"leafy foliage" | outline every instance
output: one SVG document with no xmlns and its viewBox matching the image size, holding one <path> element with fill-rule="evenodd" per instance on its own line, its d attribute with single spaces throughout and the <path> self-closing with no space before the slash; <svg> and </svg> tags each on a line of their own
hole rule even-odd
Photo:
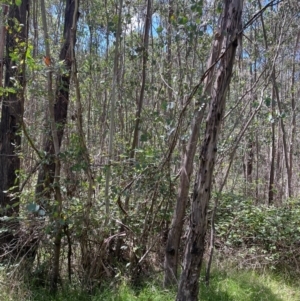
<svg viewBox="0 0 300 301">
<path fill-rule="evenodd" d="M 299 245 L 300 237 L 300 222 L 299 218 L 300 210 L 300 204 L 298 200 L 288 200 L 281 206 L 275 206 L 257 205 L 243 196 L 227 194 L 222 194 L 219 208 L 217 212 L 216 225 L 217 236 L 225 248 L 230 248 L 233 253 L 243 250 L 244 262 L 242 258 L 240 264 L 251 265 L 255 262 L 275 266 L 282 263 L 292 266 L 300 259 Z"/>
</svg>

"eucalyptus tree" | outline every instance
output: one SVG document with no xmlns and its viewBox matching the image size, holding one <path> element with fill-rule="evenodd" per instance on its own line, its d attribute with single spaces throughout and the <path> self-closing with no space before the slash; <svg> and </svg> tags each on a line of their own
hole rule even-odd
<svg viewBox="0 0 300 301">
<path fill-rule="evenodd" d="M 222 118 L 224 114 L 226 97 L 226 93 L 229 86 L 238 42 L 241 40 L 243 0 L 237 0 L 231 1 L 224 0 L 218 31 L 218 42 L 220 46 L 222 54 L 218 59 L 219 64 L 215 80 L 211 91 L 209 107 L 204 138 L 201 143 L 200 164 L 194 188 L 191 213 L 186 247 L 184 256 L 183 269 L 181 276 L 176 300 L 181 301 L 185 300 L 192 301 L 198 300 L 199 280 L 200 274 L 205 248 L 205 239 L 207 227 L 207 211 L 212 189 L 212 180 L 217 150 L 218 137 L 221 127 Z"/>
<path fill-rule="evenodd" d="M 37 198 L 47 197 L 44 205 L 48 210 L 50 207 L 48 203 L 53 189 L 55 202 L 53 215 L 55 224 L 54 247 L 54 251 L 51 284 L 51 290 L 56 292 L 59 276 L 61 243 L 62 233 L 63 229 L 61 219 L 63 203 L 63 198 L 61 190 L 60 178 L 61 172 L 61 164 L 59 156 L 62 141 L 67 118 L 70 88 L 71 68 L 74 56 L 74 49 L 76 38 L 76 28 L 79 15 L 79 0 L 67 0 L 65 8 L 64 28 L 63 35 L 64 41 L 60 52 L 59 59 L 65 63 L 65 70 L 57 75 L 55 99 L 52 90 L 52 80 L 53 66 L 51 62 L 51 57 L 48 31 L 44 0 L 41 5 L 46 51 L 46 57 L 50 61 L 48 73 L 48 96 L 51 134 L 45 138 L 44 151 L 48 159 L 47 163 L 43 163 L 38 176 L 38 180 L 36 190 Z"/>
<path fill-rule="evenodd" d="M 19 175 L 21 163 L 20 154 L 21 156 L 21 135 L 23 120 L 25 94 L 26 88 L 25 89 L 26 80 L 25 76 L 26 66 L 26 55 L 28 47 L 29 0 L 13 1 L 9 6 L 9 10 L 7 23 L 6 40 L 5 75 L 4 86 L 2 89 L 2 102 L 0 132 L 0 196 L 1 216 L 17 217 L 19 210 L 19 188 L 20 180 Z M 4 232 L 5 235 L 1 235 L 1 243 L 9 242 L 13 239 L 12 232 L 8 234 Z"/>
<path fill-rule="evenodd" d="M 201 98 L 194 112 L 194 117 L 191 134 L 189 140 L 186 151 L 183 155 L 180 177 L 180 181 L 176 205 L 176 209 L 174 211 L 166 246 L 165 260 L 164 264 L 165 270 L 165 274 L 164 285 L 167 286 L 176 283 L 178 263 L 180 239 L 181 238 L 189 191 L 191 175 L 193 171 L 193 165 L 201 124 L 205 113 L 206 105 L 211 93 L 212 86 L 216 64 L 215 63 L 219 56 L 221 51 L 221 45 L 219 35 L 215 35 L 209 59 L 207 63 L 207 73 L 189 96 L 188 99 L 191 100 L 204 79 L 204 86 Z"/>
<path fill-rule="evenodd" d="M 31 202 L 36 187 L 35 202 L 45 206 L 47 218 L 42 221 L 43 227 L 52 234 L 54 245 L 51 249 L 52 289 L 56 290 L 60 271 L 68 270 L 69 280 L 76 271 L 83 284 L 94 285 L 100 279 L 114 275 L 116 266 L 129 276 L 136 277 L 141 270 L 150 266 L 143 264 L 151 253 L 149 264 L 153 264 L 152 254 L 158 258 L 165 252 L 165 286 L 178 282 L 177 272 L 183 247 L 182 230 L 187 222 L 186 213 L 189 209 L 189 194 L 193 191 L 192 210 L 183 270 L 178 298 L 196 299 L 199 270 L 202 263 L 210 191 L 240 193 L 249 196 L 255 185 L 258 202 L 269 192 L 274 192 L 286 183 L 287 175 L 282 167 L 283 131 L 277 126 L 281 118 L 284 122 L 289 155 L 290 172 L 294 171 L 292 184 L 297 181 L 298 166 L 295 162 L 298 143 L 296 134 L 298 58 L 299 39 L 290 5 L 298 5 L 295 1 L 268 1 L 286 3 L 264 14 L 263 19 L 267 34 L 266 44 L 261 21 L 256 13 L 258 6 L 248 0 L 244 20 L 256 19 L 250 30 L 243 32 L 245 39 L 238 55 L 239 61 L 232 73 L 233 59 L 240 32 L 239 21 L 242 1 L 218 1 L 158 1 L 146 0 L 124 1 L 97 0 L 81 2 L 79 19 L 78 1 L 45 1 L 46 8 L 41 17 L 40 8 L 43 1 L 34 1 L 31 37 L 34 66 L 27 70 L 28 97 L 31 101 L 25 113 L 31 124 L 24 136 L 33 138 L 23 150 L 26 178 L 21 187 L 25 187 L 21 204 Z M 13 86 L 4 90 L 2 115 L 6 112 L 5 104 L 24 91 Z M 279 114 L 270 71 L 274 64 L 277 85 L 281 104 L 287 115 Z M 19 77 L 22 71 L 21 64 L 12 63 L 10 81 Z M 201 144 L 198 172 L 193 172 L 199 139 Z M 74 245 L 80 245 L 80 268 L 72 269 L 78 257 Z M 37 185 L 34 185 L 36 168 L 31 170 L 28 165 L 40 166 Z M 40 244 L 41 255 L 48 252 L 46 244 Z M 19 145 L 12 142 L 13 154 L 19 151 Z M 11 200 L 15 190 L 4 189 Z M 47 66 L 41 64 L 41 54 L 45 54 Z M 17 183 L 16 168 L 12 167 L 15 177 L 11 188 Z M 271 167 L 269 147 L 272 143 L 273 150 Z M 280 16 L 287 18 L 284 24 L 277 22 Z M 229 108 L 225 115 L 225 96 Z M 195 187 L 190 186 L 197 174 Z M 231 17 L 234 5 L 237 14 Z M 288 62 L 287 53 L 294 54 Z M 229 89 L 231 74 L 234 82 Z M 66 260 L 60 255 L 66 250 Z M 285 70 L 290 61 L 291 71 Z M 38 139 L 43 134 L 43 144 Z M 219 23 L 216 15 L 221 12 Z M 290 24 L 292 29 L 284 31 Z M 272 120 L 267 121 L 270 112 Z M 45 38 L 41 39 L 44 30 Z"/>
<path fill-rule="evenodd" d="M 67 115 L 68 111 L 71 67 L 72 63 L 71 58 L 71 53 L 75 50 L 71 47 L 71 43 L 74 8 L 74 1 L 66 1 L 63 36 L 63 41 L 59 56 L 59 61 L 64 62 L 64 66 L 65 70 L 60 70 L 57 76 L 56 83 L 56 87 L 54 107 L 55 121 L 57 129 L 58 146 L 60 147 L 62 142 L 65 125 L 67 121 Z M 53 141 L 50 134 L 45 140 L 44 150 L 49 159 L 49 163 L 43 164 L 38 176 L 37 186 L 36 191 L 37 195 L 42 194 L 45 192 L 49 192 L 49 185 L 53 182 L 53 178 L 55 167 L 51 158 L 55 151 L 54 148 Z M 47 39 L 44 43 L 50 43 Z M 54 67 L 50 65 L 50 70 Z M 76 42 L 76 35 L 74 39 Z M 45 55 L 51 55 L 50 53 Z"/>
</svg>

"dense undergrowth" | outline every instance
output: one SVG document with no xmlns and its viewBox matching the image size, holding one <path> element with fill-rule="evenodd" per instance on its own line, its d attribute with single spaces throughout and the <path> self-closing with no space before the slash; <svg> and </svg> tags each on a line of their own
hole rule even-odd
<svg viewBox="0 0 300 301">
<path fill-rule="evenodd" d="M 200 300 L 207 301 L 288 301 L 300 301 L 300 292 L 299 283 L 291 278 L 288 274 L 265 270 L 264 272 L 255 272 L 252 270 L 237 270 L 232 267 L 215 267 L 212 272 L 210 286 L 206 287 L 203 280 L 201 281 L 200 296 Z M 136 300 L 143 301 L 169 301 L 174 300 L 176 294 L 175 290 L 165 290 L 161 288 L 161 278 L 157 280 L 145 283 L 138 288 L 130 286 L 126 281 L 113 285 L 108 285 L 92 294 L 85 293 L 76 287 L 65 287 L 55 296 L 49 294 L 48 290 L 39 287 L 25 286 L 15 282 L 1 283 L 0 297 L 2 301 L 132 301 Z"/>
<path fill-rule="evenodd" d="M 297 200 L 289 200 L 279 206 L 256 205 L 252 200 L 246 199 L 242 196 L 232 195 L 227 194 L 222 196 L 217 212 L 216 223 L 216 247 L 220 249 L 225 256 L 234 257 L 236 262 L 240 267 L 261 268 L 266 265 L 269 268 L 276 268 L 281 267 L 290 268 L 293 273 L 299 273 L 300 257 L 300 202 Z"/>
<path fill-rule="evenodd" d="M 215 224 L 216 233 L 214 262 L 209 287 L 205 286 L 203 279 L 201 279 L 201 285 L 200 300 L 211 301 L 259 301 L 300 301 L 299 277 L 300 246 L 300 203 L 295 200 L 290 200 L 278 207 L 274 206 L 257 205 L 252 201 L 237 195 L 223 194 L 219 199 L 219 204 Z M 175 299 L 176 291 L 162 289 L 162 270 L 158 263 L 151 262 L 151 258 L 147 258 L 148 269 L 141 271 L 139 286 L 133 286 L 126 267 L 119 261 L 119 273 L 111 275 L 111 278 L 99 282 L 99 286 L 94 286 L 93 293 L 87 293 L 83 283 L 74 277 L 71 285 L 62 271 L 62 281 L 57 294 L 54 296 L 49 294 L 49 288 L 46 282 L 41 284 L 38 271 L 41 267 L 36 264 L 29 278 L 19 273 L 19 277 L 13 277 L 3 272 L 0 284 L 0 301 L 69 301 L 96 301 L 100 300 L 117 301 L 143 300 L 148 301 L 166 301 Z M 151 265 L 156 265 L 156 269 L 152 269 Z M 164 249 L 160 249 L 161 255 Z"/>
</svg>

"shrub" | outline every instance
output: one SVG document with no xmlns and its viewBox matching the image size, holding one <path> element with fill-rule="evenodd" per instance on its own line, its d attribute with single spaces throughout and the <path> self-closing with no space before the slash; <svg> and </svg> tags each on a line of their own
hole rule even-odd
<svg viewBox="0 0 300 301">
<path fill-rule="evenodd" d="M 298 267 L 300 256 L 300 252 L 299 248 L 300 242 L 300 202 L 295 200 L 289 200 L 280 207 L 261 205 L 255 205 L 252 201 L 241 196 L 226 194 L 222 194 L 216 216 L 216 221 L 215 225 L 217 246 L 222 247 L 227 250 L 231 250 L 232 252 L 241 254 L 246 259 L 243 263 L 253 263 L 253 259 L 257 262 L 274 266 L 281 264 Z"/>
</svg>

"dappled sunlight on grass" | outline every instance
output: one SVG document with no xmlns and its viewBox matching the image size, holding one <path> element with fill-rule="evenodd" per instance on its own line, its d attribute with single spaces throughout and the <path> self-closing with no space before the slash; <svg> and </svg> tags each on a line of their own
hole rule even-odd
<svg viewBox="0 0 300 301">
<path fill-rule="evenodd" d="M 231 268 L 219 270 L 215 268 L 212 273 L 210 281 L 210 286 L 206 287 L 204 283 L 201 283 L 199 300 L 204 301 L 300 301 L 300 288 L 296 281 L 289 276 L 285 277 L 285 274 L 268 272 L 260 273 L 248 270 L 246 271 L 238 271 Z M 171 301 L 175 300 L 176 292 L 169 290 L 165 290 L 160 287 L 161 281 L 157 281 L 153 282 L 149 282 L 137 288 L 132 287 L 125 282 L 117 286 L 117 284 L 108 286 L 91 295 L 86 293 L 80 292 L 80 287 L 77 286 L 60 291 L 55 297 L 50 295 L 47 289 L 34 287 L 25 289 L 24 283 L 19 285 L 17 291 L 7 289 L 9 284 L 5 283 L 6 289 L 3 289 L 5 285 L 0 283 L 0 295 L 1 301 L 98 301 Z"/>
<path fill-rule="evenodd" d="M 218 271 L 214 271 L 211 277 L 210 287 L 207 288 L 203 283 L 201 286 L 201 290 L 200 292 L 201 300 L 210 301 L 267 301 L 296 301 L 300 300 L 300 291 L 296 283 L 289 283 L 280 276 L 269 273 L 259 274 L 252 271 L 235 271 L 229 270 L 228 273 Z"/>
<path fill-rule="evenodd" d="M 129 287 L 124 284 L 117 290 L 113 292 L 111 290 L 107 290 L 101 294 L 100 294 L 92 299 L 94 301 L 104 300 L 113 301 L 129 301 L 133 300 L 146 301 L 173 301 L 175 297 L 175 293 L 165 290 L 163 290 L 156 286 L 151 284 L 148 284 L 144 287 L 137 290 L 133 289 Z"/>
</svg>

